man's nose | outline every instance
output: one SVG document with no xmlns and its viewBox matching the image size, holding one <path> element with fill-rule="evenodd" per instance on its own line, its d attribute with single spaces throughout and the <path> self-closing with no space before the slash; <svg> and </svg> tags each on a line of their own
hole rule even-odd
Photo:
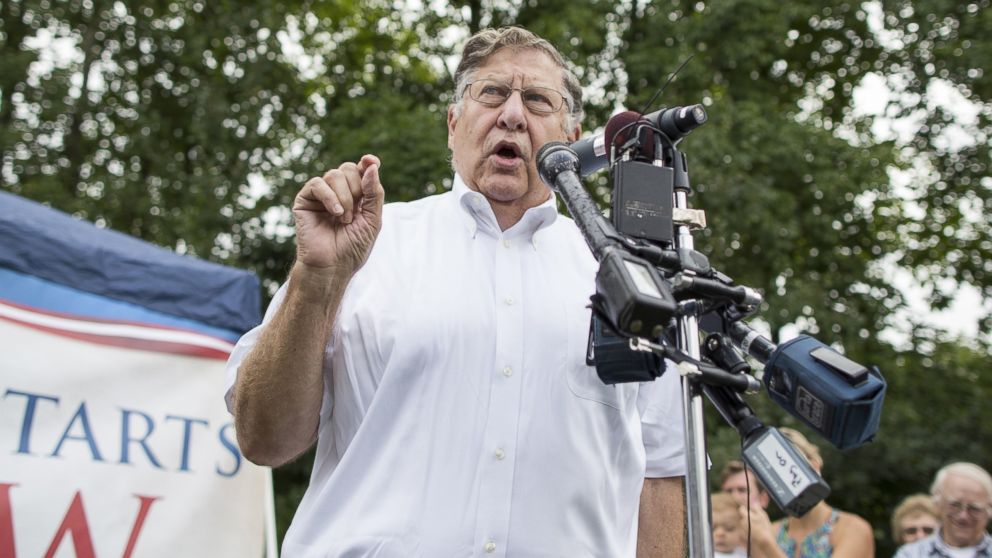
<svg viewBox="0 0 992 558">
<path fill-rule="evenodd" d="M 501 112 L 497 123 L 503 128 L 514 131 L 524 131 L 527 127 L 526 112 L 527 110 L 524 104 L 521 91 L 515 89 L 506 100 L 501 107 Z"/>
</svg>

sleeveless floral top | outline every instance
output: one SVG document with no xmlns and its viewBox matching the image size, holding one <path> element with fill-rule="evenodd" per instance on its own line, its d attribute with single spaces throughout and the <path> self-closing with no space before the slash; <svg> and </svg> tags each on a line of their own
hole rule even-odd
<svg viewBox="0 0 992 558">
<path fill-rule="evenodd" d="M 788 536 L 788 518 L 783 521 L 778 532 L 776 539 L 778 546 L 791 558 L 828 558 L 832 556 L 833 549 L 830 540 L 830 535 L 839 517 L 838 510 L 832 510 L 828 520 L 805 538 L 797 545 L 795 541 Z"/>
</svg>

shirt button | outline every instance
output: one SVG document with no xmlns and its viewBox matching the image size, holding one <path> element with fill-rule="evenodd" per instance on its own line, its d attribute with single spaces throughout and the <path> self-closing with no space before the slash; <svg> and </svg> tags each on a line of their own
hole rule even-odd
<svg viewBox="0 0 992 558">
<path fill-rule="evenodd" d="M 513 297 L 509 297 L 509 296 L 504 298 L 504 303 L 508 306 L 509 306 L 513 305 L 515 301 L 514 301 Z"/>
<path fill-rule="evenodd" d="M 509 248 L 512 246 L 512 240 L 508 239 L 504 239 L 503 242 L 504 247 Z"/>
<path fill-rule="evenodd" d="M 497 448 L 495 451 L 495 456 L 497 460 L 503 460 L 505 457 L 505 451 L 501 448 Z"/>
<path fill-rule="evenodd" d="M 513 375 L 513 371 L 511 367 L 507 366 L 503 368 L 502 372 L 505 377 L 510 377 Z"/>
<path fill-rule="evenodd" d="M 484 548 L 485 552 L 489 553 L 493 553 L 496 549 L 496 545 L 495 542 L 490 540 L 486 542 L 483 548 Z"/>
</svg>

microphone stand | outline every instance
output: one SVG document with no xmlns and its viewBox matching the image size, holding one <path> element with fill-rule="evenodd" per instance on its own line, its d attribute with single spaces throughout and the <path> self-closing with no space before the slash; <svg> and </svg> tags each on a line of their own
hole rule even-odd
<svg viewBox="0 0 992 558">
<path fill-rule="evenodd" d="M 691 557 L 711 558 L 714 553 L 712 535 L 709 488 L 708 484 L 702 385 L 697 374 L 684 374 L 682 380 L 683 421 L 687 455 L 687 471 L 685 481 L 685 492 L 688 533 L 688 545 Z M 673 210 L 673 223 L 675 227 L 674 246 L 678 252 L 695 250 L 691 226 L 694 222 L 686 217 L 691 213 L 688 202 L 690 191 L 685 156 L 671 144 L 664 149 L 665 157 L 670 162 L 674 171 Z M 700 357 L 698 317 L 693 313 L 685 313 L 677 318 L 676 337 L 676 348 L 698 361 Z M 682 272 L 692 274 L 691 270 Z"/>
<path fill-rule="evenodd" d="M 657 218 L 671 196 L 671 234 L 646 243 L 632 239 L 647 229 L 637 222 L 615 226 L 607 221 L 579 181 L 579 157 L 567 144 L 554 142 L 542 146 L 537 158 L 542 180 L 561 196 L 600 265 L 592 304 L 594 316 L 628 339 L 632 351 L 645 351 L 680 363 L 686 453 L 685 496 L 689 555 L 694 558 L 713 558 L 713 548 L 703 409 L 703 394 L 712 402 L 721 415 L 742 437 L 742 456 L 766 487 L 777 505 L 791 515 L 802 515 L 829 493 L 829 488 L 796 450 L 776 429 L 764 425 L 739 394 L 761 391 L 761 386 L 733 345 L 765 364 L 779 349 L 739 321 L 759 306 L 761 295 L 747 287 L 734 286 L 731 279 L 711 268 L 705 257 L 695 252 L 692 230 L 706 228 L 704 211 L 688 208 L 689 183 L 685 157 L 670 139 L 663 146 L 656 136 L 654 161 L 627 166 L 631 152 L 625 149 L 622 163 L 617 163 L 615 192 L 627 187 L 633 194 L 616 197 L 624 202 L 613 207 L 615 215 L 633 208 L 635 217 Z M 597 362 L 597 373 L 605 383 L 652 381 L 658 374 L 645 375 L 645 361 L 617 355 L 615 340 L 601 346 L 610 365 L 604 373 Z M 643 184 L 670 185 L 670 193 L 662 190 L 659 197 L 644 196 Z M 665 344 L 662 338 L 674 320 L 676 348 Z M 703 326 L 711 334 L 702 346 L 699 341 L 700 317 L 706 314 Z M 590 355 L 597 354 L 595 338 L 595 321 L 590 333 Z M 714 329 L 711 314 L 718 310 L 720 325 Z"/>
</svg>

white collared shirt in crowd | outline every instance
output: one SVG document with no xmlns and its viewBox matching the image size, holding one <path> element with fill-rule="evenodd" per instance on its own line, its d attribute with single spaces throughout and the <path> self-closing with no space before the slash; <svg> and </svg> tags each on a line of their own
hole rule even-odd
<svg viewBox="0 0 992 558">
<path fill-rule="evenodd" d="M 385 205 L 383 227 L 368 261 L 349 284 L 324 358 L 325 385 L 315 462 L 310 484 L 283 544 L 284 557 L 598 557 L 634 557 L 639 497 L 644 477 L 671 477 L 685 474 L 680 383 L 673 370 L 654 383 L 605 386 L 585 363 L 590 311 L 587 307 L 597 266 L 573 221 L 557 214 L 555 198 L 529 210 L 513 228 L 501 232 L 487 200 L 455 177 L 453 191 L 412 202 Z M 283 299 L 285 285 L 270 304 L 263 324 L 242 337 L 228 363 L 227 392 L 233 387 L 237 368 Z"/>
<path fill-rule="evenodd" d="M 943 540 L 942 532 L 938 530 L 937 532 L 925 538 L 904 545 L 898 548 L 894 558 L 992 558 L 992 536 L 985 534 L 975 547 L 958 548 L 952 547 Z"/>
</svg>

